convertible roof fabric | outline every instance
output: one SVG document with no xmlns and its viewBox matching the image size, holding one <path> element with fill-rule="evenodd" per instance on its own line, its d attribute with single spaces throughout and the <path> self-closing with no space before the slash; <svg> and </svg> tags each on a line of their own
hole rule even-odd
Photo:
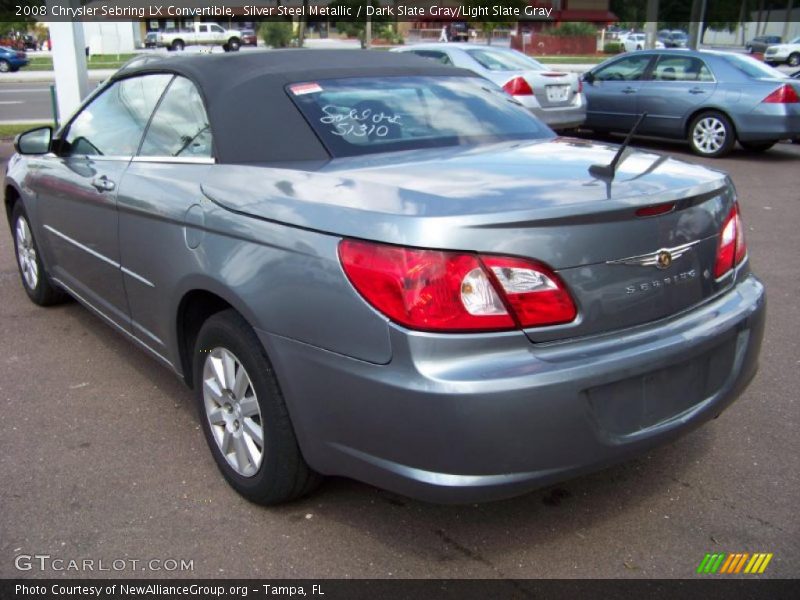
<svg viewBox="0 0 800 600">
<path fill-rule="evenodd" d="M 120 71 L 111 80 L 122 79 L 147 73 L 173 73 L 187 77 L 198 86 L 205 100 L 214 142 L 216 161 L 225 164 L 236 164 L 330 160 L 329 153 L 289 97 L 285 87 L 289 83 L 313 82 L 328 79 L 369 76 L 434 75 L 476 76 L 473 72 L 439 64 L 433 61 L 406 53 L 348 50 L 321 51 L 296 49 L 211 55 L 174 56 Z"/>
</svg>

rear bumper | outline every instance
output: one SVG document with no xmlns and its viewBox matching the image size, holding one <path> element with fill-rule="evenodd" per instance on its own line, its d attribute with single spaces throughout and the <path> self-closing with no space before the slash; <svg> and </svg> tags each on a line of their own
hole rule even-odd
<svg viewBox="0 0 800 600">
<path fill-rule="evenodd" d="M 565 129 L 578 127 L 583 124 L 586 120 L 587 113 L 586 108 L 586 103 L 583 97 L 579 95 L 574 100 L 572 104 L 566 106 L 547 108 L 541 107 L 535 97 L 524 97 L 523 105 L 529 110 L 538 118 L 549 126 L 554 129 Z"/>
<path fill-rule="evenodd" d="M 744 116 L 734 120 L 738 139 L 745 141 L 775 141 L 797 137 L 800 133 L 800 105 L 763 104 Z"/>
<path fill-rule="evenodd" d="M 258 332 L 272 358 L 307 462 L 319 472 L 350 477 L 413 497 L 436 502 L 475 502 L 508 497 L 617 462 L 674 438 L 721 413 L 736 398 L 756 373 L 765 317 L 765 295 L 761 282 L 749 275 L 726 294 L 697 309 L 672 319 L 607 336 L 540 347 L 529 342 L 523 333 L 448 336 L 413 333 L 391 326 L 393 357 L 389 364 L 377 366 L 264 332 Z"/>
</svg>

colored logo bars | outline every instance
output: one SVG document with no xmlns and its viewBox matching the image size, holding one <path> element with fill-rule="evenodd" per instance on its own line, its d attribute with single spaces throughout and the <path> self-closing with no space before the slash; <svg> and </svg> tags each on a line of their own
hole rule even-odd
<svg viewBox="0 0 800 600">
<path fill-rule="evenodd" d="M 711 554 L 707 553 L 697 568 L 697 573 L 712 574 L 759 574 L 764 573 L 773 556 L 773 553 L 756 553 L 752 554 L 746 553 L 717 553 Z"/>
</svg>

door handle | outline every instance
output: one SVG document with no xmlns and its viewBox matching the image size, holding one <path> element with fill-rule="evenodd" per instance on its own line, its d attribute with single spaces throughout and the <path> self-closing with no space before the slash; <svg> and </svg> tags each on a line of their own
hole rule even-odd
<svg viewBox="0 0 800 600">
<path fill-rule="evenodd" d="M 103 176 L 96 177 L 92 180 L 91 185 L 101 192 L 106 192 L 115 190 L 115 183 L 106 176 L 102 175 Z"/>
<path fill-rule="evenodd" d="M 690 94 L 701 94 L 705 93 L 705 90 L 701 88 L 696 87 L 688 90 Z"/>
<path fill-rule="evenodd" d="M 636 89 L 635 89 L 631 87 L 628 87 L 621 90 L 623 94 L 629 94 L 636 93 Z"/>
</svg>

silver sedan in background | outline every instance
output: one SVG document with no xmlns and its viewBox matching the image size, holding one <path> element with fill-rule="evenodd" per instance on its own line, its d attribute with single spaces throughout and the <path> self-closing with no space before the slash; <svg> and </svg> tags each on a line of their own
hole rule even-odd
<svg viewBox="0 0 800 600">
<path fill-rule="evenodd" d="M 549 70 L 539 62 L 515 50 L 472 44 L 430 43 L 392 49 L 397 52 L 408 52 L 446 64 L 470 70 L 499 85 L 547 125 L 556 130 L 575 128 L 582 124 L 586 117 L 586 103 L 580 79 L 576 74 Z"/>
</svg>

